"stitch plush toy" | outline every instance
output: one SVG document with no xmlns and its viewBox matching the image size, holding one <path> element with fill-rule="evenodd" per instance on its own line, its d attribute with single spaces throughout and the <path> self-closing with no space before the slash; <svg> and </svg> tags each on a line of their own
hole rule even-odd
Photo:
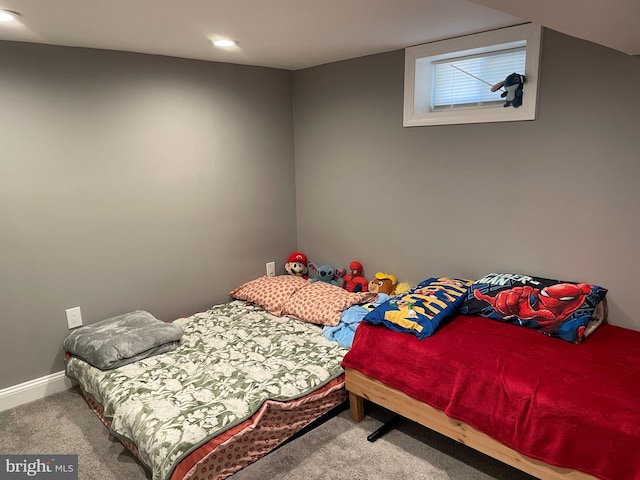
<svg viewBox="0 0 640 480">
<path fill-rule="evenodd" d="M 285 271 L 291 275 L 303 277 L 304 279 L 308 279 L 308 263 L 307 258 L 305 254 L 300 252 L 293 252 L 289 257 L 287 263 L 285 263 Z"/>
<path fill-rule="evenodd" d="M 513 106 L 515 109 L 522 105 L 523 90 L 523 86 L 526 81 L 526 77 L 520 74 L 512 73 L 503 81 L 494 84 L 491 88 L 491 92 L 494 92 L 503 87 L 506 90 L 501 94 L 501 98 L 505 98 L 505 102 L 504 107 Z"/>
<path fill-rule="evenodd" d="M 368 283 L 363 273 L 363 268 L 361 263 L 356 261 L 352 261 L 349 266 L 349 273 L 343 278 L 342 287 L 350 292 L 368 292 Z"/>
<path fill-rule="evenodd" d="M 309 281 L 312 282 L 320 281 L 338 286 L 340 285 L 336 269 L 332 265 L 326 264 L 322 265 L 318 267 L 313 262 L 309 262 L 309 266 L 316 272 L 316 277 L 310 279 Z M 340 269 L 342 273 L 345 270 Z"/>
</svg>

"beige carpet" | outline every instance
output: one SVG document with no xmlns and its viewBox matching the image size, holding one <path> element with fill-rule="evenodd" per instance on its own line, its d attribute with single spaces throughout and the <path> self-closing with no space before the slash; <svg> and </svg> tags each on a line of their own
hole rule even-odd
<svg viewBox="0 0 640 480">
<path fill-rule="evenodd" d="M 79 480 L 147 480 L 146 471 L 119 441 L 109 438 L 108 431 L 89 407 L 77 390 L 69 390 L 0 413 L 0 452 L 4 454 L 78 454 Z"/>
<path fill-rule="evenodd" d="M 402 421 L 397 428 L 372 444 L 365 437 L 392 416 L 388 411 L 369 405 L 366 419 L 358 425 L 352 422 L 346 409 L 335 416 L 232 476 L 231 480 L 360 480 L 414 479 L 419 480 L 532 480 L 533 478 L 407 420 Z M 147 472 L 119 442 L 109 438 L 107 431 L 76 390 L 70 390 L 0 413 L 0 454 L 79 454 L 79 480 L 145 480 L 149 478 Z"/>
</svg>

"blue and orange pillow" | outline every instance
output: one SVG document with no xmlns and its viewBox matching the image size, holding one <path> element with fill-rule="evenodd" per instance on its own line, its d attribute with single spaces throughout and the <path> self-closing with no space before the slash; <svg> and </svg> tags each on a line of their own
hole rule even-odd
<svg viewBox="0 0 640 480">
<path fill-rule="evenodd" d="M 366 315 L 364 321 L 374 324 L 381 324 L 393 330 L 415 335 L 420 339 L 424 339 L 433 334 L 441 323 L 449 317 L 455 315 L 466 298 L 469 287 L 474 281 L 461 279 L 445 277 L 437 278 L 433 277 L 420 282 L 417 286 L 402 294 L 391 298 Z"/>
</svg>

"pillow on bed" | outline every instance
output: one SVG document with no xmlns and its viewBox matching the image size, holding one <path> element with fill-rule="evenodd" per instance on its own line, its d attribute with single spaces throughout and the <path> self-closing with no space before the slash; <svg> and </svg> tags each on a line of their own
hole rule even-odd
<svg viewBox="0 0 640 480">
<path fill-rule="evenodd" d="M 377 297 L 377 293 L 367 292 L 361 292 L 357 293 L 349 292 L 342 288 L 325 282 L 306 283 L 308 284 L 294 293 L 285 304 L 282 310 L 282 315 L 289 315 L 307 322 L 328 326 L 338 326 L 343 311 L 353 305 L 365 303 L 372 301 Z"/>
<path fill-rule="evenodd" d="M 137 310 L 91 324 L 79 328 L 70 333 L 64 340 L 63 345 L 66 352 L 81 358 L 98 369 L 108 370 L 132 363 L 150 356 L 164 353 L 177 349 L 184 332 L 182 328 L 178 323 L 166 323 L 154 317 L 151 313 L 141 310 Z"/>
<path fill-rule="evenodd" d="M 426 279 L 410 290 L 387 301 L 365 316 L 363 320 L 371 323 L 384 325 L 390 329 L 416 335 L 419 339 L 423 339 L 433 334 L 443 320 L 457 313 L 460 306 L 465 300 L 469 287 L 473 281 L 454 278 L 441 277 Z"/>
<path fill-rule="evenodd" d="M 292 275 L 266 276 L 266 275 L 246 283 L 230 292 L 229 295 L 235 299 L 242 300 L 252 303 L 275 315 L 280 316 L 284 305 L 295 292 L 308 285 L 308 281 L 301 277 Z"/>
<path fill-rule="evenodd" d="M 556 280 L 517 274 L 491 273 L 473 283 L 461 310 L 461 314 L 474 315 L 503 321 L 533 329 L 552 337 L 557 337 L 573 343 L 579 343 L 602 322 L 590 323 L 598 305 L 605 297 L 607 289 L 594 285 Z"/>
</svg>

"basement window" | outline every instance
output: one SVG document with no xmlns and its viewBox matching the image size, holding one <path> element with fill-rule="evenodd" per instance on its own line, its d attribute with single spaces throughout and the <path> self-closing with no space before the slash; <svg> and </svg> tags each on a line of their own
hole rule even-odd
<svg viewBox="0 0 640 480">
<path fill-rule="evenodd" d="M 419 126 L 533 120 L 535 119 L 536 107 L 541 28 L 531 24 L 517 26 L 411 47 L 405 49 L 405 87 L 404 126 Z M 500 96 L 505 90 L 501 89 L 491 92 L 492 86 L 505 80 L 512 73 L 523 74 L 526 79 L 522 103 L 518 108 L 504 106 L 506 100 Z"/>
</svg>

